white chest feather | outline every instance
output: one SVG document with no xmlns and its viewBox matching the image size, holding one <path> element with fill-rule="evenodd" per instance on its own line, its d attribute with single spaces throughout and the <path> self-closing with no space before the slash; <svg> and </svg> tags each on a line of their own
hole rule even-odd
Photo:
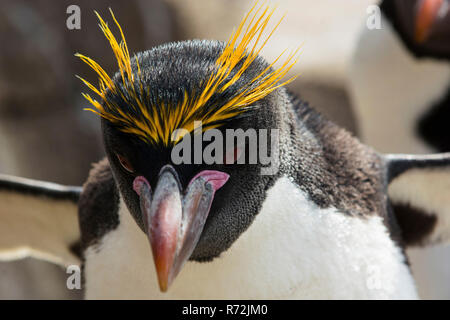
<svg viewBox="0 0 450 320">
<path fill-rule="evenodd" d="M 269 191 L 260 213 L 246 232 L 235 242 L 231 248 L 213 261 L 208 263 L 188 262 L 167 293 L 160 293 L 147 238 L 137 226 L 122 202 L 120 212 L 120 223 L 117 229 L 107 234 L 98 246 L 89 248 L 86 253 L 86 295 L 87 299 L 102 298 L 171 299 L 275 299 L 279 298 L 308 299 L 329 299 L 416 298 L 415 286 L 400 250 L 391 240 L 380 218 L 375 216 L 365 219 L 349 217 L 332 208 L 322 210 L 316 206 L 287 178 L 280 178 Z"/>
</svg>

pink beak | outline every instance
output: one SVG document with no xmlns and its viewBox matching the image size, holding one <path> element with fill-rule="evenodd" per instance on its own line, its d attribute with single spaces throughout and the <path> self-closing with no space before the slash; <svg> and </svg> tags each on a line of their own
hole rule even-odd
<svg viewBox="0 0 450 320">
<path fill-rule="evenodd" d="M 182 196 L 176 172 L 172 166 L 166 165 L 161 169 L 156 187 L 153 194 L 149 184 L 143 176 L 137 177 L 134 182 L 134 189 L 140 197 L 140 206 L 152 251 L 160 288 L 162 292 L 166 291 L 191 255 L 199 240 L 213 200 L 215 192 L 227 182 L 229 175 L 223 172 L 206 170 L 199 173 L 190 182 Z"/>
</svg>

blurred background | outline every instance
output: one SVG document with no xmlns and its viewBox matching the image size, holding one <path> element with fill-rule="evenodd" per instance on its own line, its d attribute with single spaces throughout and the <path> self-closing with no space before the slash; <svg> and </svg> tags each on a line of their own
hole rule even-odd
<svg viewBox="0 0 450 320">
<path fill-rule="evenodd" d="M 196 38 L 226 40 L 253 2 L 245 0 L 95 0 L 65 0 L 51 1 L 0 0 L 0 172 L 15 175 L 73 185 L 81 185 L 87 176 L 91 163 L 102 158 L 104 153 L 100 137 L 99 119 L 90 113 L 81 110 L 87 105 L 80 93 L 87 90 L 74 75 L 79 74 L 89 81 L 95 83 L 94 73 L 74 56 L 77 51 L 97 60 L 110 75 L 117 70 L 109 45 L 99 29 L 93 10 L 97 10 L 107 21 L 111 21 L 107 8 L 111 7 L 124 30 L 130 52 L 142 51 L 165 42 Z M 269 59 L 275 59 L 284 48 L 295 48 L 302 44 L 301 58 L 291 74 L 301 73 L 300 77 L 290 85 L 290 89 L 330 118 L 382 152 L 411 153 L 437 152 L 436 148 L 418 139 L 410 129 L 421 113 L 438 100 L 441 93 L 430 79 L 448 87 L 450 76 L 448 61 L 441 59 L 437 62 L 431 58 L 419 60 L 405 48 L 386 18 L 380 17 L 381 28 L 369 29 L 367 21 L 378 13 L 369 6 L 380 3 L 374 0 L 320 0 L 316 1 L 296 0 L 278 0 L 277 16 L 288 13 L 262 54 Z M 0 299 L 82 299 L 82 291 L 66 289 L 66 277 L 65 270 L 45 262 L 29 259 L 14 262 L 0 262 Z M 438 249 L 411 251 L 411 262 L 422 298 L 450 298 L 450 249 Z M 81 10 L 81 29 L 68 30 L 66 21 L 70 15 L 66 11 L 70 5 L 77 5 Z M 420 75 L 419 84 L 405 85 L 407 80 Z M 405 65 L 398 52 L 406 56 Z M 413 90 L 416 96 L 405 99 Z"/>
</svg>

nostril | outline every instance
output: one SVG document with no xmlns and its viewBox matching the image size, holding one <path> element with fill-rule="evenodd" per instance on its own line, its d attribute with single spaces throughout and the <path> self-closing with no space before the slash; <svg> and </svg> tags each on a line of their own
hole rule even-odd
<svg viewBox="0 0 450 320">
<path fill-rule="evenodd" d="M 193 177 L 189 183 L 189 185 L 195 180 L 200 177 L 201 177 L 213 187 L 214 191 L 216 191 L 222 187 L 228 180 L 230 175 L 224 172 L 213 170 L 204 170 L 199 173 Z"/>
<path fill-rule="evenodd" d="M 150 191 L 151 189 L 150 185 L 146 178 L 142 176 L 139 176 L 135 178 L 133 182 L 133 188 L 136 193 L 140 196 L 140 192 L 143 185 L 144 184 L 145 184 L 149 187 Z"/>
</svg>

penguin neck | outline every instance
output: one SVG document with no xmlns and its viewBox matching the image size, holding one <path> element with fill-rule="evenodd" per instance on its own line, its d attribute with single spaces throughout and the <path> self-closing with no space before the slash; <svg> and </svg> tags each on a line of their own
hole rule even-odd
<svg viewBox="0 0 450 320">
<path fill-rule="evenodd" d="M 387 215 L 387 206 L 383 191 L 385 183 L 383 161 L 379 154 L 371 148 L 363 144 L 350 133 L 327 119 L 304 102 L 292 96 L 292 104 L 285 116 L 285 131 L 281 135 L 284 140 L 280 144 L 281 159 L 287 159 L 281 163 L 280 174 L 290 177 L 309 198 L 317 205 L 322 208 L 333 207 L 348 214 L 361 216 L 370 215 L 378 215 L 383 217 Z"/>
</svg>

